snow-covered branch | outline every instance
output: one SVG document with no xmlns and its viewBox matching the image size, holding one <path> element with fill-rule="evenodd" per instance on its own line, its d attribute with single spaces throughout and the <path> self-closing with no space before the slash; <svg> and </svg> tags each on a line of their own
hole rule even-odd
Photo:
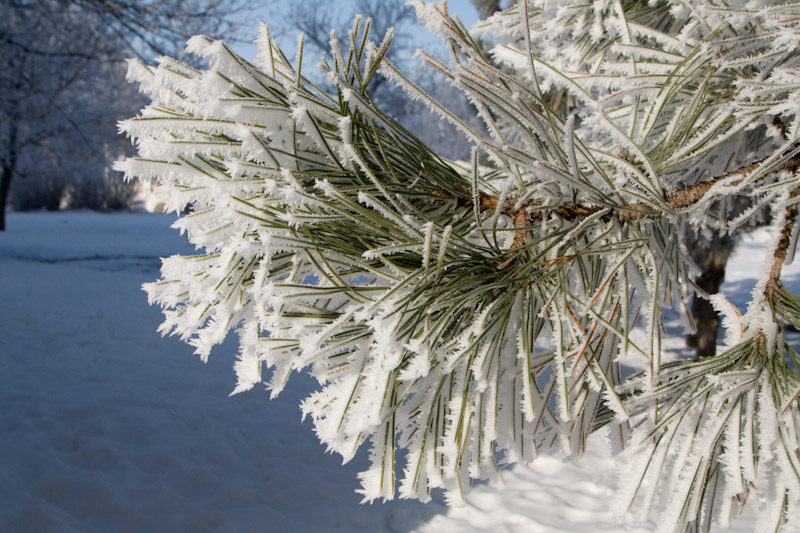
<svg viewBox="0 0 800 533">
<path fill-rule="evenodd" d="M 662 523 L 682 529 L 727 522 L 738 500 L 759 500 L 772 525 L 785 525 L 800 509 L 798 354 L 784 339 L 785 322 L 800 326 L 800 299 L 780 284 L 781 264 L 792 256 L 796 237 L 800 84 L 792 77 L 800 19 L 789 4 L 731 11 L 710 3 L 564 2 L 558 6 L 526 0 L 478 25 L 503 41 L 490 52 L 447 14 L 446 4 L 411 1 L 421 20 L 448 44 L 449 62 L 421 53 L 421 60 L 467 96 L 486 126 L 485 134 L 467 124 L 385 59 L 390 38 L 370 46 L 369 22 L 358 17 L 344 45 L 333 34 L 330 61 L 323 64 L 331 95 L 305 80 L 264 31 L 256 64 L 243 60 L 222 43 L 197 36 L 189 46 L 211 66 L 199 71 L 164 58 L 157 68 L 132 67 L 131 75 L 154 100 L 141 115 L 121 125 L 138 143 L 140 156 L 118 164 L 130 176 L 159 179 L 170 209 L 192 211 L 175 223 L 199 249 L 199 255 L 165 259 L 160 282 L 145 285 L 151 300 L 166 309 L 162 332 L 181 336 L 205 359 L 232 329 L 239 337 L 236 393 L 265 382 L 275 396 L 295 371 L 309 371 L 321 384 L 301 404 L 322 442 L 349 461 L 368 442 L 371 467 L 360 476 L 365 500 L 400 496 L 428 500 L 436 487 L 455 503 L 475 478 L 499 482 L 502 464 L 532 460 L 556 447 L 579 457 L 593 431 L 609 426 L 615 448 L 629 455 L 632 481 L 625 483 L 624 505 L 664 515 Z M 740 313 L 721 295 L 711 297 L 730 333 L 719 357 L 668 363 L 662 359 L 665 312 L 674 308 L 691 331 L 689 308 L 696 268 L 687 250 L 687 233 L 724 235 L 755 221 L 771 224 L 773 250 L 746 313 Z M 368 83 L 379 71 L 465 133 L 475 146 L 471 163 L 455 163 L 439 157 L 384 112 L 369 95 Z M 747 195 L 747 206 L 733 213 L 733 199 Z M 634 376 L 625 363 L 645 369 Z"/>
</svg>

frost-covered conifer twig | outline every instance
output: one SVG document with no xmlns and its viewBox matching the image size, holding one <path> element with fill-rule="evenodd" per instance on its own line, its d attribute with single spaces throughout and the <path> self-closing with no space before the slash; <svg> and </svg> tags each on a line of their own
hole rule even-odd
<svg viewBox="0 0 800 533">
<path fill-rule="evenodd" d="M 264 382 L 275 396 L 294 372 L 309 371 L 320 384 L 301 404 L 321 441 L 348 461 L 367 443 L 371 467 L 360 476 L 365 500 L 399 496 L 429 500 L 432 489 L 443 488 L 449 501 L 460 501 L 473 479 L 499 482 L 503 465 L 560 449 L 575 457 L 598 442 L 589 435 L 603 429 L 632 468 L 620 502 L 640 518 L 658 512 L 667 528 L 688 529 L 729 522 L 745 499 L 758 505 L 766 521 L 787 527 L 800 508 L 798 354 L 786 340 L 785 322 L 800 327 L 800 299 L 780 283 L 781 262 L 792 257 L 795 239 L 800 84 L 796 80 L 798 13 L 793 5 L 721 7 L 707 2 L 522 2 L 478 25 L 499 39 L 490 53 L 447 13 L 445 5 L 411 0 L 422 22 L 448 45 L 449 62 L 421 52 L 419 58 L 467 96 L 486 125 L 485 134 L 465 122 L 384 59 L 392 36 L 369 45 L 368 22 L 358 17 L 344 44 L 332 34 L 331 57 L 322 63 L 332 94 L 305 80 L 264 31 L 255 65 L 241 58 L 224 45 L 198 36 L 189 47 L 210 64 L 198 71 L 164 57 L 156 68 L 133 63 L 130 74 L 154 102 L 121 127 L 138 142 L 139 156 L 118 164 L 130 176 L 157 180 L 171 211 L 192 210 L 175 223 L 198 248 L 198 256 L 166 258 L 160 281 L 145 286 L 151 301 L 165 308 L 162 332 L 180 335 L 204 357 L 233 330 L 239 338 L 236 393 Z M 686 250 L 686 231 L 723 234 L 769 218 L 773 254 L 744 315 L 721 296 L 711 299 L 725 316 L 726 342 L 721 356 L 697 361 L 662 362 L 665 311 L 675 307 L 690 330 L 689 302 L 695 268 Z M 376 105 L 367 88 L 371 76 L 386 76 L 459 128 L 476 147 L 471 164 L 457 164 L 438 157 Z M 727 217 L 733 197 L 746 195 L 750 203 L 740 215 Z M 625 363 L 646 369 L 633 376 Z"/>
</svg>

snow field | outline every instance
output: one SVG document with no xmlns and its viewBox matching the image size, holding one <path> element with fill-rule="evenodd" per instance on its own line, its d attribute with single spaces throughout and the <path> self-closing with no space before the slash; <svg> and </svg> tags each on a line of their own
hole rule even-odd
<svg viewBox="0 0 800 533">
<path fill-rule="evenodd" d="M 263 389 L 228 397 L 234 385 L 232 342 L 217 349 L 204 366 L 179 339 L 162 339 L 155 331 L 162 318 L 158 309 L 149 306 L 139 285 L 158 278 L 159 257 L 176 253 L 191 254 L 193 248 L 169 225 L 174 217 L 161 215 L 62 212 L 56 213 L 10 213 L 7 232 L 0 235 L 0 480 L 0 530 L 9 532 L 130 531 L 219 531 L 442 532 L 487 531 L 541 532 L 650 531 L 653 523 L 629 528 L 614 521 L 611 510 L 617 474 L 624 466 L 598 447 L 577 463 L 564 463 L 559 457 L 542 457 L 531 465 L 517 465 L 503 471 L 505 487 L 500 490 L 479 483 L 467 496 L 467 506 L 449 509 L 437 499 L 426 505 L 406 500 L 360 506 L 356 474 L 367 466 L 366 452 L 342 467 L 340 457 L 327 454 L 314 435 L 309 420 L 301 424 L 298 403 L 315 385 L 310 378 L 295 376 L 278 399 L 269 402 Z M 735 304 L 738 293 L 745 301 L 765 253 L 759 232 L 746 236 L 731 264 L 725 287 Z M 786 283 L 800 282 L 800 269 L 793 265 L 783 278 Z M 753 531 L 755 526 L 747 517 L 735 524 L 735 531 Z M 680 349 L 680 338 L 670 345 Z"/>
</svg>

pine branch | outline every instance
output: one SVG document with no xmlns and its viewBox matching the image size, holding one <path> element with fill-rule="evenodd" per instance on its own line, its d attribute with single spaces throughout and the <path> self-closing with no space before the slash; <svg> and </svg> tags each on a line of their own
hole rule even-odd
<svg viewBox="0 0 800 533">
<path fill-rule="evenodd" d="M 555 206 L 544 206 L 536 201 L 528 202 L 518 206 L 515 198 L 508 198 L 503 204 L 501 213 L 508 216 L 516 221 L 519 213 L 528 212 L 527 220 L 529 223 L 538 220 L 542 220 L 544 216 L 553 214 L 562 219 L 572 221 L 592 215 L 606 208 L 602 206 L 573 203 L 566 203 Z M 707 181 L 684 187 L 667 194 L 667 206 L 673 210 L 687 209 L 701 202 L 712 188 L 720 182 L 730 181 L 730 186 L 737 186 L 750 174 L 761 167 L 766 159 L 724 174 Z M 660 210 L 653 209 L 650 205 L 641 202 L 613 208 L 603 219 L 607 221 L 613 218 L 623 222 L 662 218 L 666 213 Z M 760 179 L 765 178 L 786 170 L 796 171 L 800 165 L 800 156 L 794 156 L 775 166 Z M 480 193 L 480 211 L 494 211 L 498 209 L 499 196 Z M 739 176 L 739 179 L 731 179 Z"/>
<path fill-rule="evenodd" d="M 701 529 L 716 519 L 710 506 L 746 494 L 745 486 L 768 487 L 773 464 L 787 472 L 797 461 L 791 453 L 775 462 L 779 430 L 787 453 L 797 448 L 797 356 L 778 334 L 781 319 L 800 325 L 800 301 L 780 284 L 780 272 L 790 252 L 798 208 L 790 201 L 776 227 L 782 230 L 766 288 L 773 313 L 760 295 L 724 354 L 709 360 L 662 363 L 664 310 L 688 303 L 691 261 L 686 252 L 685 229 L 701 228 L 710 208 L 751 190 L 754 205 L 727 227 L 759 215 L 773 198 L 795 199 L 796 182 L 775 175 L 800 168 L 800 146 L 787 139 L 778 150 L 765 133 L 763 117 L 797 115 L 781 107 L 789 74 L 773 78 L 760 67 L 759 54 L 777 42 L 767 31 L 717 11 L 687 39 L 677 39 L 686 23 L 647 3 L 596 3 L 551 13 L 513 8 L 495 21 L 511 45 L 492 57 L 510 68 L 488 65 L 484 52 L 439 5 L 410 0 L 423 21 L 447 42 L 454 68 L 428 58 L 426 62 L 469 97 L 488 128 L 486 135 L 476 131 L 381 58 L 386 49 L 367 46 L 367 32 L 356 22 L 346 51 L 334 38 L 329 76 L 336 96 L 308 86 L 271 41 L 261 42 L 267 75 L 210 41 L 193 43 L 212 66 L 213 76 L 163 63 L 156 76 L 139 69 L 136 75 L 158 104 L 124 127 L 140 140 L 140 158 L 123 165 L 128 174 L 160 180 L 172 190 L 171 210 L 192 203 L 196 211 L 178 223 L 206 255 L 166 259 L 161 282 L 147 286 L 152 301 L 166 307 L 163 331 L 182 335 L 205 357 L 236 326 L 240 342 L 237 393 L 259 384 L 263 365 L 274 370 L 269 386 L 275 396 L 292 373 L 309 367 L 322 386 L 302 403 L 323 442 L 348 461 L 367 440 L 372 446 L 370 469 L 361 476 L 365 500 L 395 497 L 395 447 L 407 449 L 400 496 L 427 499 L 433 488 L 449 487 L 448 498 L 458 499 L 472 479 L 496 478 L 496 454 L 505 452 L 508 461 L 529 460 L 557 443 L 579 455 L 592 431 L 606 424 L 633 456 L 632 471 L 643 478 L 629 498 L 654 501 L 669 493 L 664 523 Z M 458 171 L 381 112 L 364 85 L 379 65 L 382 72 L 466 133 L 475 146 L 471 169 Z M 555 113 L 545 95 L 559 89 L 579 107 L 572 119 Z M 627 354 L 647 360 L 641 376 L 626 376 L 619 363 Z M 477 149 L 484 150 L 497 166 L 493 172 L 479 173 Z M 793 412 L 776 423 L 775 398 Z M 787 61 L 796 51 L 776 49 Z M 797 485 L 785 489 L 797 501 Z"/>
</svg>

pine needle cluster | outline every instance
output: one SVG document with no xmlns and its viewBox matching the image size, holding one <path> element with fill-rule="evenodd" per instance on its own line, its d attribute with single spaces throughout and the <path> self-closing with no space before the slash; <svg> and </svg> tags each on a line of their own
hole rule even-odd
<svg viewBox="0 0 800 533">
<path fill-rule="evenodd" d="M 372 464 L 361 476 L 363 499 L 429 498 L 432 489 L 445 488 L 447 500 L 458 502 L 474 479 L 500 480 L 502 465 L 532 459 L 555 448 L 579 457 L 601 427 L 631 466 L 621 509 L 643 518 L 657 513 L 666 530 L 703 529 L 730 522 L 749 501 L 772 527 L 796 527 L 800 509 L 800 354 L 786 342 L 786 327 L 800 327 L 800 298 L 781 284 L 781 268 L 795 250 L 800 142 L 800 6 L 763 2 L 600 1 L 595 3 L 524 0 L 468 30 L 439 3 L 410 0 L 422 22 L 445 42 L 450 56 L 443 61 L 421 51 L 418 58 L 467 95 L 489 133 L 475 131 L 408 79 L 385 58 L 393 35 L 372 42 L 369 21 L 358 17 L 347 36 L 330 35 L 331 54 L 321 65 L 334 91 L 324 91 L 302 76 L 302 37 L 292 65 L 263 27 L 254 64 L 238 56 L 224 44 L 201 36 L 191 39 L 188 50 L 208 62 L 202 71 L 163 57 L 156 68 L 132 62 L 129 75 L 154 102 L 120 127 L 137 141 L 139 156 L 117 164 L 130 177 L 158 180 L 169 210 L 188 213 L 174 224 L 198 247 L 198 255 L 165 258 L 160 281 L 145 285 L 151 301 L 165 308 L 161 332 L 183 337 L 203 358 L 233 330 L 239 338 L 236 394 L 263 382 L 277 396 L 293 372 L 309 371 L 321 385 L 301 405 L 323 443 L 348 461 L 366 444 Z M 686 233 L 726 234 L 752 223 L 768 224 L 773 240 L 762 274 L 743 315 L 721 295 L 708 297 L 725 316 L 725 353 L 708 359 L 662 363 L 664 310 L 676 309 L 692 330 L 689 306 L 696 270 L 686 250 Z M 375 75 L 388 77 L 462 131 L 474 145 L 472 161 L 456 163 L 437 156 L 373 103 L 367 86 Z M 745 195 L 746 210 L 729 218 L 730 205 Z M 646 370 L 634 374 L 626 362 L 634 359 Z"/>
</svg>

